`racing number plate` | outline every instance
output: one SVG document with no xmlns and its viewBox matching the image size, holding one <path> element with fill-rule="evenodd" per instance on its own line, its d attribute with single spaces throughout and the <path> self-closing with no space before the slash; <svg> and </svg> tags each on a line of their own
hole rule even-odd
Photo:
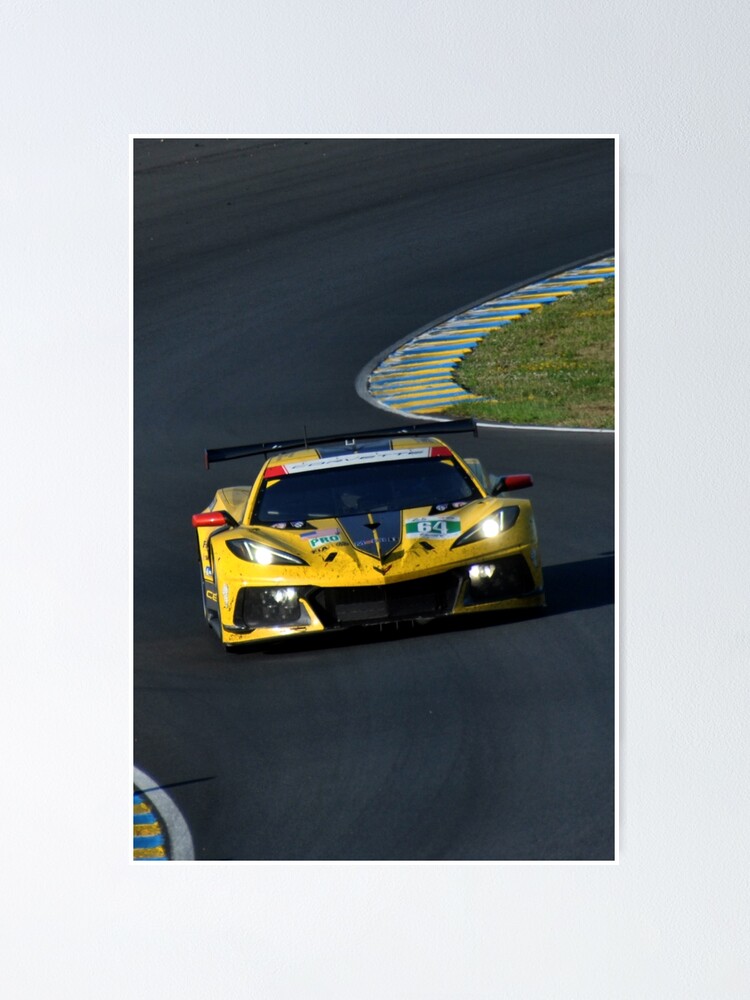
<svg viewBox="0 0 750 1000">
<path fill-rule="evenodd" d="M 405 526 L 407 536 L 417 536 L 425 538 L 438 539 L 453 537 L 460 532 L 461 522 L 455 519 L 431 517 L 407 519 Z"/>
</svg>

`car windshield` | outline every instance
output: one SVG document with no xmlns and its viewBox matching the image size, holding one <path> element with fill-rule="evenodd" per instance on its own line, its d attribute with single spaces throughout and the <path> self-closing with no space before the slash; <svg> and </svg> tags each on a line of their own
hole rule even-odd
<svg viewBox="0 0 750 1000">
<path fill-rule="evenodd" d="M 466 502 L 477 498 L 481 495 L 466 473 L 451 459 L 433 457 L 349 465 L 287 474 L 264 482 L 254 509 L 253 523 L 301 522 L 316 518 L 340 517 L 377 511 L 393 511 L 411 508 Z"/>
</svg>

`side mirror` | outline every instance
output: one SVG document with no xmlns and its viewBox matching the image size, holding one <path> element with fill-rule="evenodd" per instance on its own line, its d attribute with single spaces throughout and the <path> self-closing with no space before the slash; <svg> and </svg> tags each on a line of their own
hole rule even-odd
<svg viewBox="0 0 750 1000">
<path fill-rule="evenodd" d="M 192 516 L 192 524 L 194 528 L 205 527 L 229 526 L 236 527 L 238 522 L 226 511 L 219 510 L 199 513 Z"/>
<path fill-rule="evenodd" d="M 514 474 L 500 477 L 492 489 L 492 495 L 496 496 L 502 493 L 522 489 L 530 488 L 533 484 L 533 477 L 529 474 Z"/>
</svg>

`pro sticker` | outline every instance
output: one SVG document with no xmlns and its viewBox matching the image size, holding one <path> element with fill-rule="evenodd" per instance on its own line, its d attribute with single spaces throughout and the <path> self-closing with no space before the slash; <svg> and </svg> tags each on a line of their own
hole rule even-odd
<svg viewBox="0 0 750 1000">
<path fill-rule="evenodd" d="M 312 549 L 315 549 L 325 545 L 340 543 L 341 541 L 341 535 L 338 533 L 332 532 L 334 533 L 319 533 L 314 536 L 309 538 L 309 542 Z"/>
</svg>

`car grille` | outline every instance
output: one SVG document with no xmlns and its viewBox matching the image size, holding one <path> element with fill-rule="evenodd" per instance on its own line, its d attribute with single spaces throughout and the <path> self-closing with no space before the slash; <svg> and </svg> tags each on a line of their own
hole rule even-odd
<svg viewBox="0 0 750 1000">
<path fill-rule="evenodd" d="M 311 592 L 307 598 L 326 627 L 359 623 L 372 623 L 430 617 L 450 613 L 453 609 L 459 584 L 458 576 L 451 573 L 403 583 L 356 587 L 321 588 Z"/>
</svg>

